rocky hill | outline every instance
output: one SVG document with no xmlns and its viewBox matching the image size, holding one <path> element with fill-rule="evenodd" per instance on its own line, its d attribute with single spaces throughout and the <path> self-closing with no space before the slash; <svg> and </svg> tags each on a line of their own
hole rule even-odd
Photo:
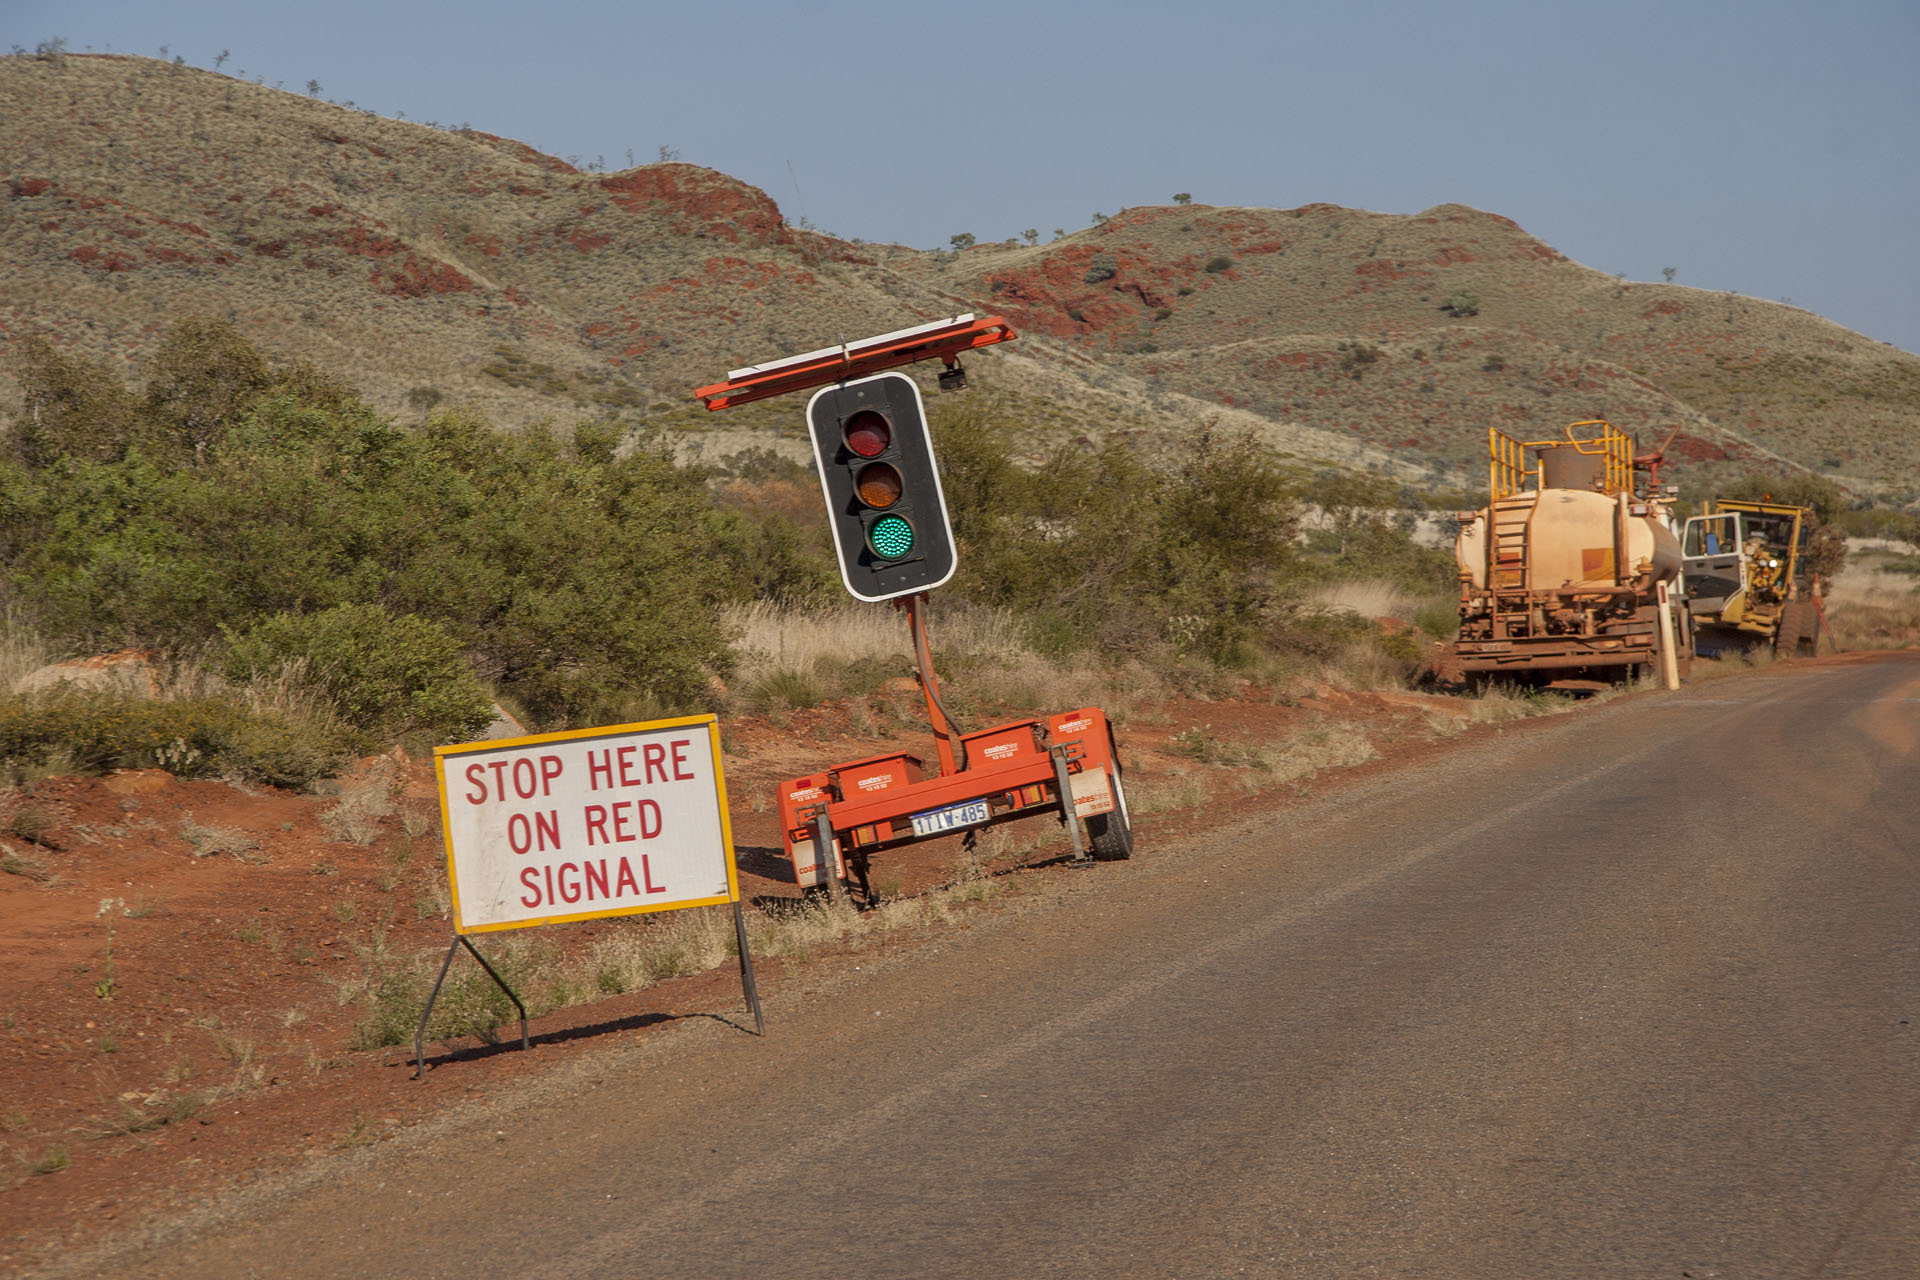
<svg viewBox="0 0 1920 1280">
<path fill-rule="evenodd" d="M 67 349 L 131 366 L 173 320 L 194 314 L 228 319 L 264 347 L 315 361 L 402 417 L 463 403 L 507 424 L 613 415 L 681 432 L 691 446 L 718 450 L 795 434 L 799 416 L 782 400 L 707 416 L 688 393 L 731 367 L 972 308 L 1008 316 L 1024 337 L 975 362 L 975 376 L 1035 430 L 1035 445 L 1063 434 L 1121 431 L 1171 447 L 1209 415 L 1240 425 L 1305 458 L 1472 484 L 1489 426 L 1536 438 L 1579 418 L 1606 416 L 1650 446 L 1678 427 L 1674 450 L 1699 478 L 1761 465 L 1806 468 L 1887 500 L 1920 501 L 1920 359 L 1788 306 L 1676 286 L 1628 284 L 1570 261 L 1505 218 L 1452 204 L 1404 217 L 1319 205 L 1283 210 L 1174 205 L 1136 209 L 1050 242 L 987 244 L 944 253 L 851 242 L 790 225 L 763 191 L 684 163 L 591 172 L 476 130 L 394 120 L 185 66 L 126 56 L 0 58 L 0 211 L 0 341 L 42 332 Z"/>
</svg>

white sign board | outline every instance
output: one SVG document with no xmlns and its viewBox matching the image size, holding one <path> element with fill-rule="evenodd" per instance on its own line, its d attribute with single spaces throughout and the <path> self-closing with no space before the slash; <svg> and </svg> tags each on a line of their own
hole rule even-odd
<svg viewBox="0 0 1920 1280">
<path fill-rule="evenodd" d="M 710 715 L 435 748 L 456 934 L 479 932 L 737 901 L 738 893 L 716 718 Z"/>
</svg>

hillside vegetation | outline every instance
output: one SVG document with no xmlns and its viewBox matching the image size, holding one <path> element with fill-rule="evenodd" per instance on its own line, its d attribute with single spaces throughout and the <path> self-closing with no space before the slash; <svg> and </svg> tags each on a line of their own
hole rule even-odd
<svg viewBox="0 0 1920 1280">
<path fill-rule="evenodd" d="M 587 419 L 566 430 L 503 431 L 468 411 L 440 410 L 416 427 L 383 416 L 343 383 L 304 364 L 271 362 L 223 321 L 185 320 L 163 335 L 132 386 L 107 366 L 63 355 L 41 338 L 22 343 L 23 407 L 0 439 L 0 608 L 9 625 L 59 654 L 149 649 L 198 665 L 226 690 L 288 689 L 319 735 L 301 768 L 311 777 L 327 753 L 380 742 L 466 740 L 490 720 L 497 697 L 539 729 L 613 723 L 671 712 L 728 709 L 735 652 L 730 607 L 815 608 L 839 596 L 810 476 L 766 449 L 731 457 L 724 469 L 682 464 L 656 438 Z M 1418 502 L 1377 482 L 1307 473 L 1248 436 L 1205 436 L 1175 468 L 1122 440 L 1058 447 L 1032 471 L 1014 465 L 992 400 L 976 393 L 935 413 L 955 529 L 967 571 L 944 598 L 1004 614 L 1021 647 L 1104 665 L 1143 663 L 1177 681 L 1260 670 L 1357 646 L 1410 670 L 1417 648 L 1309 600 L 1314 584 L 1362 574 L 1443 599 L 1452 571 L 1446 555 L 1413 546 L 1394 507 Z M 176 739 L 201 767 L 289 779 L 302 769 L 254 759 L 231 742 L 227 721 L 210 711 L 210 728 L 143 726 L 79 752 L 88 767 L 150 757 Z M 41 760 L 59 741 L 48 725 L 100 710 L 22 694 L 0 701 L 0 761 Z M 1350 506 L 1305 541 L 1298 539 L 1304 491 L 1349 491 Z M 862 675 L 874 686 L 897 670 Z"/>
<path fill-rule="evenodd" d="M 0 342 L 35 336 L 129 374 L 182 316 L 221 319 L 268 351 L 345 372 L 378 411 L 407 423 L 459 405 L 507 428 L 593 417 L 658 428 L 676 456 L 720 458 L 758 444 L 797 458 L 795 406 L 777 401 L 707 416 L 687 394 L 731 367 L 970 308 L 1007 314 L 1023 339 L 976 362 L 975 376 L 1021 428 L 1013 445 L 1029 463 L 1063 440 L 1120 437 L 1161 456 L 1178 456 L 1210 418 L 1297 460 L 1454 484 L 1473 480 L 1489 425 L 1537 439 L 1576 419 L 1607 416 L 1650 447 L 1678 428 L 1672 453 L 1703 483 L 1758 468 L 1808 471 L 1891 505 L 1920 502 L 1920 359 L 1782 304 L 1670 285 L 1633 285 L 1572 262 L 1502 217 L 1451 204 L 1406 217 L 1316 205 L 1286 211 L 1179 204 L 1128 210 L 1082 231 L 933 252 L 857 243 L 790 224 L 764 192 L 697 165 L 569 163 L 463 125 L 395 120 L 182 65 L 111 55 L 0 58 L 0 148 L 10 168 L 0 240 L 11 269 L 0 287 Z"/>
</svg>

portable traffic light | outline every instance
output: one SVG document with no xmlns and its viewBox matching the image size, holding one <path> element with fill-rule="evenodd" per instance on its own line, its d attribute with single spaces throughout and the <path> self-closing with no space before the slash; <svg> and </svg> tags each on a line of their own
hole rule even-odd
<svg viewBox="0 0 1920 1280">
<path fill-rule="evenodd" d="M 855 598 L 871 603 L 940 586 L 953 576 L 956 554 L 920 394 L 912 379 L 899 373 L 885 373 L 822 388 L 809 400 L 808 421 L 844 585 Z"/>
</svg>

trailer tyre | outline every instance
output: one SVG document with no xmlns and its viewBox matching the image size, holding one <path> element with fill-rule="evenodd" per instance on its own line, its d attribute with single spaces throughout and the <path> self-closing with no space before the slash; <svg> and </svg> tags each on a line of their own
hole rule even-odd
<svg viewBox="0 0 1920 1280">
<path fill-rule="evenodd" d="M 1092 855 L 1096 860 L 1113 861 L 1130 859 L 1133 852 L 1133 839 L 1120 772 L 1116 763 L 1111 775 L 1111 781 L 1115 802 L 1115 809 L 1108 813 L 1089 816 L 1086 820 Z"/>
</svg>

